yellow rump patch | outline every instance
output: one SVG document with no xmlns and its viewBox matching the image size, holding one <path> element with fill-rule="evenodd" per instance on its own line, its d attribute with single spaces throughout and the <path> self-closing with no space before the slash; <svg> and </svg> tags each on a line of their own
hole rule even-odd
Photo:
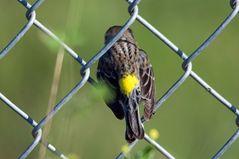
<svg viewBox="0 0 239 159">
<path fill-rule="evenodd" d="M 130 94 L 133 90 L 139 83 L 139 81 L 137 77 L 135 75 L 127 74 L 128 75 L 124 75 L 119 81 L 119 84 L 121 92 L 125 95 L 129 96 Z"/>
</svg>

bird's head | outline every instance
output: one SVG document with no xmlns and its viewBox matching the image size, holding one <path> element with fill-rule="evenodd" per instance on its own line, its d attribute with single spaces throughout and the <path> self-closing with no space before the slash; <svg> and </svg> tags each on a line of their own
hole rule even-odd
<svg viewBox="0 0 239 159">
<path fill-rule="evenodd" d="M 113 26 L 111 27 L 106 31 L 105 36 L 105 43 L 112 39 L 120 30 L 122 27 L 120 26 Z M 124 33 L 120 39 L 121 40 L 127 40 L 132 41 L 134 38 L 134 36 L 132 31 L 129 27 Z"/>
</svg>

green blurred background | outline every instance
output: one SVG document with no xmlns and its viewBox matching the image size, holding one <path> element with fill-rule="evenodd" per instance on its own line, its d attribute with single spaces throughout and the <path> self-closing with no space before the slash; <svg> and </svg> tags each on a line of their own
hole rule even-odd
<svg viewBox="0 0 239 159">
<path fill-rule="evenodd" d="M 234 122 L 235 116 L 194 81 L 189 77 L 186 81 L 162 106 L 151 121 L 146 124 L 145 128 L 147 132 L 152 128 L 156 128 L 160 134 L 159 142 L 178 159 L 202 159 L 212 157 L 216 152 L 226 141 L 236 129 Z M 86 84 L 59 112 L 54 118 L 47 140 L 66 154 L 75 154 L 81 159 L 90 159 L 94 158 L 105 159 L 113 158 L 119 153 L 121 146 L 125 144 L 124 135 L 124 121 L 118 121 L 104 103 L 98 92 L 90 85 Z M 38 122 L 46 113 L 53 76 L 56 57 L 60 47 L 51 42 L 48 37 L 35 27 L 32 27 L 22 39 L 10 52 L 7 56 L 0 61 L 0 91 Z M 63 38 L 83 59 L 88 60 L 103 46 L 104 32 L 112 25 L 122 25 L 129 17 L 127 10 L 127 3 L 123 0 L 102 0 L 98 1 L 76 0 L 63 1 L 53 0 L 47 0 L 37 11 L 37 19 L 55 33 Z M 139 6 L 140 15 L 157 28 L 185 52 L 189 55 L 218 26 L 231 10 L 228 0 L 213 1 L 203 0 L 143 0 Z M 223 32 L 193 63 L 193 70 L 221 94 L 238 107 L 239 76 L 238 71 L 239 47 L 238 43 L 239 35 L 238 29 L 239 21 L 238 16 Z M 135 22 L 132 27 L 140 47 L 147 51 L 153 65 L 156 77 L 157 93 L 157 99 L 161 97 L 183 72 L 181 66 L 182 61 L 167 47 L 140 24 Z M 32 140 L 31 132 L 32 127 L 0 101 L 0 159 L 9 159 L 16 158 L 29 144 Z M 26 22 L 25 13 L 25 8 L 16 1 L 0 0 L 0 48 L 1 50 Z M 69 55 L 65 53 L 57 98 L 57 102 L 81 79 L 79 66 Z M 239 140 L 224 154 L 223 159 L 232 159 L 239 158 Z M 29 155 L 31 159 L 39 158 L 39 146 Z M 134 148 L 133 154 L 142 149 L 147 143 L 143 141 Z M 91 76 L 95 78 L 96 63 L 91 70 Z M 56 158 L 48 150 L 45 158 Z M 157 152 L 156 158 L 164 158 Z"/>
</svg>

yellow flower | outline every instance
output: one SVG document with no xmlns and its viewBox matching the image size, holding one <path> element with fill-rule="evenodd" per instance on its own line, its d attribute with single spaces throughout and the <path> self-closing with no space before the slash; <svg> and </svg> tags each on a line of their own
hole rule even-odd
<svg viewBox="0 0 239 159">
<path fill-rule="evenodd" d="M 129 148 L 127 144 L 126 144 L 121 147 L 121 151 L 126 154 L 129 150 Z"/>
<path fill-rule="evenodd" d="M 128 75 L 124 75 L 119 81 L 119 84 L 121 92 L 125 95 L 129 96 L 132 91 L 139 83 L 139 81 L 135 75 L 127 74 Z"/>
<path fill-rule="evenodd" d="M 159 133 L 157 129 L 154 128 L 149 131 L 149 135 L 153 140 L 157 140 L 159 137 Z"/>
</svg>

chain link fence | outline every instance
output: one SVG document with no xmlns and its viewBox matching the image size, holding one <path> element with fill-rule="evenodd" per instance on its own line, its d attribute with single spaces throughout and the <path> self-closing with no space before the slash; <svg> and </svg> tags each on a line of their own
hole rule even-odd
<svg viewBox="0 0 239 159">
<path fill-rule="evenodd" d="M 3 103 L 14 111 L 33 127 L 32 133 L 33 137 L 33 141 L 29 145 L 18 157 L 20 159 L 24 159 L 35 149 L 38 144 L 42 144 L 60 158 L 64 159 L 68 158 L 54 146 L 46 141 L 43 141 L 42 136 L 42 129 L 71 98 L 75 94 L 88 82 L 93 85 L 98 84 L 94 79 L 90 77 L 90 69 L 93 64 L 98 61 L 101 56 L 105 54 L 131 25 L 136 21 L 143 25 L 149 31 L 171 49 L 178 57 L 182 59 L 182 68 L 185 72 L 176 81 L 155 104 L 155 111 L 162 106 L 162 105 L 185 81 L 189 76 L 221 103 L 236 116 L 236 123 L 239 127 L 239 110 L 232 104 L 214 89 L 192 70 L 192 63 L 202 52 L 227 26 L 236 16 L 239 11 L 239 0 L 231 0 L 230 3 L 232 10 L 226 18 L 206 40 L 188 56 L 179 48 L 158 30 L 142 17 L 138 12 L 138 6 L 141 0 L 128 0 L 129 5 L 128 10 L 130 16 L 116 36 L 108 43 L 87 62 L 83 59 L 73 50 L 49 29 L 36 19 L 36 11 L 45 0 L 36 0 L 33 5 L 29 4 L 26 0 L 18 0 L 27 10 L 26 14 L 27 22 L 18 33 L 7 45 L 0 53 L 0 60 L 6 56 L 10 51 L 21 39 L 32 26 L 36 26 L 40 30 L 60 44 L 72 58 L 78 62 L 81 66 L 81 80 L 60 100 L 48 114 L 41 119 L 39 123 L 38 123 L 22 110 L 14 103 L 10 101 L 7 97 L 0 93 L 0 98 Z M 230 147 L 235 142 L 239 136 L 239 129 L 237 129 L 221 148 L 210 158 L 215 159 L 220 158 Z M 153 140 L 146 134 L 144 138 L 148 143 L 152 145 L 167 158 L 173 159 L 176 158 L 172 155 L 158 143 Z M 129 151 L 140 141 L 137 140 L 129 145 Z M 122 152 L 115 158 L 120 159 L 125 157 L 125 152 Z M 144 122 L 143 117 L 142 120 Z"/>
</svg>

